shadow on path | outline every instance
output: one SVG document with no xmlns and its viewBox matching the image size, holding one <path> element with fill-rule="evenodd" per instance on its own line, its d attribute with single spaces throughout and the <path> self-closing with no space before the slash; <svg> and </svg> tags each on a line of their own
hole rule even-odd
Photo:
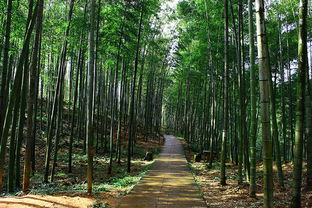
<svg viewBox="0 0 312 208">
<path fill-rule="evenodd" d="M 118 208 L 202 208 L 207 206 L 199 192 L 199 189 L 195 183 L 193 177 L 189 171 L 181 143 L 173 136 L 165 135 L 165 144 L 159 157 L 155 162 L 149 171 L 132 190 L 129 194 L 122 199 L 119 204 Z"/>
</svg>

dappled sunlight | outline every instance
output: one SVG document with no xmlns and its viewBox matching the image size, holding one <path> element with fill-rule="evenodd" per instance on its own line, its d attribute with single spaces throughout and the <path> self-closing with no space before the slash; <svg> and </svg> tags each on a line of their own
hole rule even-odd
<svg viewBox="0 0 312 208">
<path fill-rule="evenodd" d="M 263 195 L 262 179 L 261 181 L 263 164 L 260 161 L 257 165 L 257 189 L 256 198 L 249 198 L 249 186 L 247 182 L 241 185 L 237 185 L 237 166 L 227 163 L 226 176 L 227 174 L 227 185 L 223 186 L 220 185 L 220 170 L 219 163 L 215 162 L 210 169 L 205 162 L 193 162 L 193 152 L 188 152 L 186 143 L 185 145 L 188 162 L 192 169 L 196 180 L 200 184 L 204 199 L 209 206 L 221 208 L 236 207 L 262 207 L 264 193 Z M 275 182 L 274 201 L 274 206 L 279 208 L 288 207 L 290 198 L 290 190 L 291 186 L 290 179 L 292 175 L 292 163 L 283 164 L 283 170 L 285 174 L 285 187 L 287 191 L 280 189 Z M 302 198 L 302 207 L 311 207 L 311 199 L 312 193 L 309 191 L 303 191 L 304 194 Z M 277 174 L 275 168 L 274 175 L 274 180 L 277 181 Z"/>
<path fill-rule="evenodd" d="M 206 206 L 199 192 L 199 189 L 195 183 L 193 178 L 189 171 L 181 144 L 173 137 L 166 136 L 166 141 L 162 152 L 149 171 L 133 189 L 128 195 L 121 200 L 119 207 L 149 207 L 172 207 L 173 205 L 181 207 L 206 207 Z"/>
<path fill-rule="evenodd" d="M 28 196 L 18 197 L 6 197 L 0 198 L 0 207 L 3 208 L 9 208 L 38 207 L 51 207 L 64 208 L 62 207 L 71 208 L 82 208 L 90 206 L 94 203 L 94 199 L 86 197 L 77 197 L 59 196 L 39 195 L 26 195 Z"/>
</svg>

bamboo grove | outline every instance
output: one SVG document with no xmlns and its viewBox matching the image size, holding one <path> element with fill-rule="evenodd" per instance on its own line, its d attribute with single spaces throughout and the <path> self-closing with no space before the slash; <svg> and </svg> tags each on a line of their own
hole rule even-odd
<svg viewBox="0 0 312 208">
<path fill-rule="evenodd" d="M 142 132 L 146 138 L 166 132 L 182 136 L 197 153 L 208 151 L 210 155 L 208 165 L 211 169 L 215 163 L 220 163 L 220 184 L 227 185 L 227 166 L 232 165 L 237 166 L 237 184 L 249 183 L 249 196 L 255 198 L 257 193 L 257 164 L 262 163 L 262 174 L 264 199 L 263 207 L 273 207 L 273 189 L 284 189 L 287 184 L 284 177 L 283 164 L 293 162 L 293 170 L 291 207 L 301 207 L 301 187 L 312 188 L 312 114 L 311 105 L 312 53 L 311 7 L 306 0 L 178 0 L 176 11 L 165 11 L 166 0 L 7 0 L 0 3 L 1 32 L 0 37 L 0 133 L 1 137 L 0 156 L 0 192 L 11 193 L 21 189 L 26 194 L 31 188 L 31 178 L 37 173 L 42 173 L 42 183 L 53 182 L 58 170 L 58 163 L 62 158 L 60 152 L 66 152 L 67 173 L 71 173 L 74 167 L 73 158 L 78 154 L 86 156 L 87 166 L 85 175 L 88 193 L 92 193 L 94 174 L 94 158 L 99 155 L 107 155 L 107 175 L 111 175 L 113 166 L 125 161 L 129 173 L 138 131 Z M 175 31 L 165 31 L 164 25 L 173 22 Z M 38 164 L 38 152 L 44 150 L 43 164 Z M 274 165 L 278 180 L 273 184 Z"/>
<path fill-rule="evenodd" d="M 282 1 L 245 0 L 226 0 L 222 1 L 204 0 L 195 0 L 191 1 L 182 1 L 178 4 L 176 17 L 179 19 L 177 45 L 175 55 L 175 69 L 172 74 L 171 86 L 166 89 L 165 116 L 166 126 L 186 139 L 196 153 L 207 152 L 211 155 L 207 165 L 213 167 L 213 155 L 217 155 L 220 166 L 220 184 L 226 185 L 227 177 L 226 171 L 229 162 L 238 167 L 237 174 L 237 184 L 249 184 L 249 197 L 256 197 L 257 187 L 256 182 L 260 176 L 256 174 L 257 163 L 262 162 L 263 171 L 264 207 L 273 207 L 273 189 L 283 190 L 286 184 L 282 167 L 284 163 L 293 162 L 292 197 L 289 203 L 291 207 L 301 207 L 301 184 L 309 189 L 311 185 L 312 162 L 311 153 L 311 65 L 309 71 L 308 60 L 308 49 L 311 55 L 311 14 L 311 6 L 305 1 L 286 0 Z M 273 183 L 273 163 L 276 168 L 277 180 Z M 307 171 L 303 178 L 303 160 Z"/>
<path fill-rule="evenodd" d="M 81 0 L 59 1 L 9 0 L 5 3 L 1 3 L 1 19 L 4 28 L 1 32 L 1 100 L 1 116 L 0 185 L 1 191 L 12 192 L 21 188 L 26 193 L 30 188 L 30 178 L 36 172 L 43 172 L 43 183 L 49 183 L 54 181 L 60 150 L 68 151 L 68 165 L 67 172 L 71 173 L 73 166 L 72 160 L 75 154 L 86 154 L 88 163 L 87 173 L 88 193 L 92 193 L 93 167 L 93 157 L 97 154 L 109 154 L 109 166 L 107 174 L 111 174 L 112 166 L 124 159 L 128 159 L 128 171 L 131 172 L 131 159 L 136 141 L 137 127 L 146 129 L 145 134 L 160 133 L 161 123 L 162 101 L 167 71 L 166 57 L 168 41 L 160 34 L 160 21 L 157 15 L 161 4 L 157 1 L 87 1 Z M 37 167 L 36 162 L 37 152 L 45 148 L 45 157 L 43 167 Z M 128 147 L 122 146 L 121 140 L 128 140 Z M 44 138 L 44 142 L 40 142 L 38 138 Z"/>
</svg>

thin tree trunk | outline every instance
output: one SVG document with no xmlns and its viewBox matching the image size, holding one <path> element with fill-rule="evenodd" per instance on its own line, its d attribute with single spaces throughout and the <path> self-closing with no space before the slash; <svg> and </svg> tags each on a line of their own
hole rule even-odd
<svg viewBox="0 0 312 208">
<path fill-rule="evenodd" d="M 7 99 L 9 91 L 8 86 L 9 79 L 8 76 L 9 57 L 10 43 L 11 28 L 12 10 L 12 4 L 13 0 L 7 0 L 7 11 L 5 35 L 4 50 L 3 56 L 2 73 L 1 81 L 0 102 L 0 135 L 2 135 L 3 125 L 4 120 L 6 111 L 7 103 Z"/>
<path fill-rule="evenodd" d="M 224 26 L 224 87 L 223 110 L 223 125 L 222 140 L 221 161 L 221 169 L 220 184 L 222 185 L 226 185 L 225 165 L 226 155 L 226 151 L 228 131 L 228 89 L 229 85 L 228 70 L 229 66 L 228 65 L 228 48 L 229 42 L 228 37 L 229 39 L 228 28 L 229 23 L 228 16 L 228 0 L 224 0 L 224 17 L 225 21 Z"/>
<path fill-rule="evenodd" d="M 258 48 L 259 70 L 260 99 L 261 111 L 262 134 L 263 146 L 263 160 L 264 166 L 263 170 L 264 184 L 263 190 L 264 194 L 264 202 L 263 204 L 264 208 L 273 208 L 273 179 L 272 175 L 273 171 L 272 164 L 272 142 L 270 122 L 270 104 L 269 106 L 270 98 L 270 72 L 267 47 L 267 41 L 265 23 L 264 11 L 265 9 L 263 0 L 256 0 L 256 15 L 257 37 Z"/>
<path fill-rule="evenodd" d="M 14 191 L 14 181 L 15 177 L 14 173 L 15 163 L 15 157 L 16 141 L 15 143 L 16 128 L 18 121 L 19 112 L 20 104 L 20 99 L 17 99 L 15 103 L 14 110 L 13 119 L 12 123 L 10 139 L 9 151 L 9 155 L 8 174 L 8 178 L 7 189 L 9 193 L 15 192 Z"/>
<path fill-rule="evenodd" d="M 309 89 L 307 87 L 306 93 L 305 112 L 306 118 L 305 116 L 306 122 L 306 137 L 307 161 L 307 170 L 306 187 L 308 190 L 312 190 L 312 115 L 311 96 L 311 91 L 307 90 Z M 307 81 L 309 81 L 309 74 L 307 77 Z"/>
<path fill-rule="evenodd" d="M 72 173 L 72 157 L 73 141 L 74 135 L 75 119 L 76 109 L 78 93 L 78 85 L 80 70 L 82 70 L 82 63 L 81 59 L 82 53 L 82 48 L 80 47 L 79 51 L 77 68 L 75 84 L 74 99 L 72 115 L 71 120 L 71 130 L 69 144 L 69 149 L 68 168 L 68 173 Z M 82 42 L 82 38 L 81 36 L 80 45 L 81 47 Z"/>
<path fill-rule="evenodd" d="M 38 11 L 36 23 L 36 31 L 34 48 L 32 60 L 32 65 L 30 68 L 29 76 L 30 78 L 29 88 L 29 92 L 27 104 L 27 116 L 28 114 L 27 123 L 27 127 L 26 146 L 25 157 L 24 161 L 23 188 L 23 192 L 26 192 L 29 186 L 30 177 L 31 161 L 31 152 L 33 144 L 34 123 L 35 123 L 34 111 L 34 107 L 36 96 L 36 81 L 38 73 L 38 63 L 40 43 L 40 39 L 42 28 L 42 22 L 44 2 L 43 0 L 39 0 L 37 4 L 38 4 Z M 33 163 L 36 161 L 32 161 Z"/>
<path fill-rule="evenodd" d="M 134 134 L 134 130 L 135 126 L 134 127 L 135 111 L 135 97 L 136 79 L 138 67 L 140 45 L 141 35 L 142 26 L 143 22 L 144 7 L 143 3 L 145 2 L 141 1 L 141 9 L 140 20 L 138 26 L 138 31 L 136 48 L 136 52 L 134 68 L 132 81 L 131 92 L 130 110 L 129 115 L 129 129 L 128 146 L 127 165 L 127 172 L 131 172 L 131 150 L 132 144 L 135 138 L 133 138 Z"/>
<path fill-rule="evenodd" d="M 20 156 L 23 138 L 23 134 L 25 119 L 25 112 L 26 108 L 22 106 L 26 106 L 26 100 L 28 92 L 28 71 L 24 69 L 22 81 L 22 85 L 21 90 L 22 88 L 22 94 L 20 100 L 20 109 L 18 125 L 18 131 L 16 148 L 15 171 L 15 184 L 16 188 L 20 188 L 21 187 L 20 180 L 20 160 L 21 154 Z"/>
<path fill-rule="evenodd" d="M 213 78 L 212 81 L 212 93 L 213 95 L 211 105 L 211 124 L 210 142 L 210 146 L 209 144 L 210 150 L 209 163 L 209 167 L 212 168 L 213 159 L 214 153 L 214 144 L 213 140 L 215 139 L 216 135 L 215 136 L 216 122 L 216 88 L 216 84 Z"/>
<path fill-rule="evenodd" d="M 125 78 L 126 74 L 125 73 L 124 60 L 122 60 L 122 74 L 120 86 L 119 101 L 119 109 L 117 133 L 117 139 L 116 150 L 116 155 L 117 163 L 120 164 L 121 162 L 121 139 L 122 121 L 123 114 L 124 96 L 124 91 L 125 85 L 124 87 L 125 82 Z"/>
<path fill-rule="evenodd" d="M 291 207 L 294 208 L 301 208 L 301 194 L 302 172 L 303 149 L 304 127 L 304 121 L 305 113 L 304 109 L 305 105 L 305 98 L 306 78 L 308 66 L 307 47 L 307 14 L 308 0 L 300 0 L 299 5 L 299 20 L 298 55 L 298 74 L 297 87 L 296 118 L 296 126 L 295 139 L 294 160 L 293 181 L 293 185 Z"/>
<path fill-rule="evenodd" d="M 256 70 L 255 63 L 255 57 L 254 36 L 254 32 L 253 11 L 253 0 L 248 0 L 249 25 L 249 45 L 250 67 L 250 88 L 251 110 L 251 118 L 250 123 L 251 121 L 250 136 L 250 179 L 249 196 L 255 198 L 256 196 L 256 141 L 257 137 L 256 132 L 257 127 L 256 116 L 256 79 L 255 74 Z"/>
<path fill-rule="evenodd" d="M 38 103 L 39 89 L 39 85 L 41 68 L 44 69 L 44 63 L 41 67 L 41 53 L 42 43 L 41 45 L 42 37 L 42 33 L 41 31 L 40 38 L 40 44 L 38 58 L 38 63 L 39 69 L 38 67 L 37 73 L 35 87 L 35 95 L 34 114 L 34 119 L 35 117 L 34 124 L 33 132 L 32 136 L 31 159 L 33 161 L 35 161 L 36 157 L 35 159 L 36 148 L 35 150 L 36 142 L 37 124 L 38 123 L 36 117 L 37 119 L 38 109 Z M 36 165 L 36 163 L 34 162 L 32 164 L 32 176 L 34 176 Z"/>
<path fill-rule="evenodd" d="M 285 188 L 284 187 L 284 178 L 282 168 L 281 159 L 280 146 L 278 128 L 276 114 L 275 96 L 275 92 L 273 86 L 273 82 L 271 72 L 270 73 L 270 78 L 269 82 L 270 86 L 270 106 L 271 110 L 272 130 L 272 138 L 275 149 L 276 167 L 277 167 L 278 177 L 278 182 L 281 189 Z"/>
<path fill-rule="evenodd" d="M 87 96 L 87 100 L 86 119 L 87 123 L 86 124 L 86 132 L 87 152 L 88 160 L 87 175 L 88 189 L 88 193 L 91 194 L 92 193 L 93 171 L 93 158 L 95 153 L 93 133 L 93 113 L 92 106 L 93 108 L 94 78 L 94 71 L 95 49 L 95 40 L 94 35 L 95 37 L 95 31 L 94 27 L 95 23 L 95 0 L 91 0 L 89 3 L 90 14 L 89 31 L 89 58 L 88 69 Z"/>
<path fill-rule="evenodd" d="M 307 71 L 307 81 L 306 100 L 305 104 L 306 106 L 306 110 L 305 115 L 307 115 L 306 118 L 306 139 L 307 145 L 306 143 L 307 153 L 307 171 L 306 186 L 307 190 L 312 190 L 312 86 L 310 78 L 310 75 L 312 75 L 312 46 L 310 42 L 310 50 L 311 72 Z"/>
<path fill-rule="evenodd" d="M 286 39 L 287 45 L 287 63 L 288 75 L 288 79 L 289 85 L 288 86 L 289 104 L 288 102 L 289 108 L 289 127 L 290 131 L 289 135 L 289 139 L 291 143 L 291 145 L 289 145 L 289 140 L 287 146 L 290 147 L 290 157 L 288 154 L 288 158 L 291 158 L 293 161 L 293 153 L 294 141 L 294 137 L 293 118 L 293 91 L 292 80 L 291 69 L 290 54 L 289 39 L 288 35 L 289 37 L 288 21 L 286 26 L 287 28 L 287 41 Z"/>
<path fill-rule="evenodd" d="M 112 170 L 113 152 L 113 143 L 114 131 L 115 107 L 115 92 L 116 78 L 115 74 L 117 73 L 115 70 L 115 73 L 112 67 L 111 71 L 110 80 L 111 84 L 110 91 L 110 131 L 109 150 L 109 160 L 108 175 L 110 175 Z M 118 65 L 117 63 L 116 65 Z"/>
<path fill-rule="evenodd" d="M 285 113 L 286 113 L 284 89 L 284 84 L 285 86 L 284 80 L 285 82 L 284 75 L 283 57 L 282 36 L 282 29 L 280 17 L 280 13 L 279 15 L 279 61 L 280 79 L 281 82 L 280 86 L 280 90 L 281 108 L 282 119 L 281 125 L 282 131 L 283 149 L 283 157 L 284 163 L 287 159 L 286 155 L 287 149 L 286 142 L 287 128 L 286 117 Z"/>
<path fill-rule="evenodd" d="M 64 80 L 61 80 L 61 84 L 59 93 L 58 94 L 57 114 L 56 129 L 55 141 L 54 146 L 54 150 L 52 168 L 50 177 L 50 181 L 53 182 L 54 180 L 55 171 L 57 162 L 57 158 L 59 146 L 59 141 L 61 136 L 62 128 L 63 107 L 64 91 Z M 63 73 L 62 77 L 64 77 L 65 73 L 65 69 L 62 69 Z"/>
</svg>

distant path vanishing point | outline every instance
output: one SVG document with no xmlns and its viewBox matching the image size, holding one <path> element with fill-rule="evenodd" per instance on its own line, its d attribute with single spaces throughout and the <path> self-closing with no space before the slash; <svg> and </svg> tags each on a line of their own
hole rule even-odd
<svg viewBox="0 0 312 208">
<path fill-rule="evenodd" d="M 173 136 L 165 135 L 165 143 L 161 153 L 148 172 L 132 190 L 130 193 L 121 200 L 118 206 L 120 208 L 202 208 L 207 206 L 203 199 L 191 173 L 189 171 L 181 143 Z"/>
</svg>

